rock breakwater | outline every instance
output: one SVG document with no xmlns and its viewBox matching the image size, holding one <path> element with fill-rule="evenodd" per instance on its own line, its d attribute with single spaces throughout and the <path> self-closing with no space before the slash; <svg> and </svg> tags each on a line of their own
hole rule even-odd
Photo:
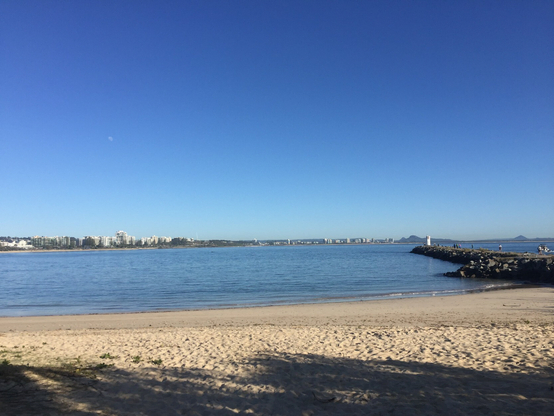
<svg viewBox="0 0 554 416">
<path fill-rule="evenodd" d="M 554 256 L 524 253 L 504 252 L 498 252 L 482 249 L 468 249 L 434 246 L 417 246 L 411 252 L 454 263 L 463 264 L 461 268 L 454 272 L 446 272 L 444 276 L 470 278 L 485 278 L 526 281 L 536 283 L 549 283 L 554 284 Z"/>
</svg>

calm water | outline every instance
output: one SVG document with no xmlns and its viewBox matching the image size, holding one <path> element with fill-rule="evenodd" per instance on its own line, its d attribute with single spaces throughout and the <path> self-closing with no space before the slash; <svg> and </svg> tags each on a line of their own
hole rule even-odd
<svg viewBox="0 0 554 416">
<path fill-rule="evenodd" d="M 472 280 L 443 277 L 443 272 L 457 270 L 458 265 L 408 253 L 414 245 L 350 245 L 339 246 L 275 247 L 68 252 L 0 254 L 0 316 L 101 313 L 182 309 L 194 309 L 336 301 L 450 294 L 507 284 L 497 280 Z M 502 244 L 505 251 L 536 251 L 536 244 Z M 498 245 L 491 244 L 489 248 L 498 250 Z"/>
</svg>

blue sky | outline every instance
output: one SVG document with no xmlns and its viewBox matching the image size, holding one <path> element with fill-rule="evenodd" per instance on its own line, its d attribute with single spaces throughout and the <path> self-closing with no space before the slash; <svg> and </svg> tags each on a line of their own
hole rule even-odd
<svg viewBox="0 0 554 416">
<path fill-rule="evenodd" d="M 382 237 L 398 238 L 412 234 L 463 239 L 554 235 L 554 1 L 91 1 L 3 0 L 0 4 L 0 212 L 0 235 L 113 235 L 119 228 L 137 237 L 155 235 L 232 239 Z"/>
</svg>

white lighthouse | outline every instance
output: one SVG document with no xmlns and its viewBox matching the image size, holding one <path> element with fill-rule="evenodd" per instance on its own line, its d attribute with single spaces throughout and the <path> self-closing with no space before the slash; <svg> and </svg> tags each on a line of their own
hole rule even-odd
<svg viewBox="0 0 554 416">
<path fill-rule="evenodd" d="M 431 238 L 430 236 L 426 236 L 426 246 L 431 246 Z"/>
</svg>

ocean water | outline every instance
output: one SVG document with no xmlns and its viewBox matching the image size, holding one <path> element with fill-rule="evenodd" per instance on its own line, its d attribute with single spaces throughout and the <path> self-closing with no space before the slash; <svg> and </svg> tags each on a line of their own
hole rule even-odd
<svg viewBox="0 0 554 416">
<path fill-rule="evenodd" d="M 409 253 L 414 245 L 339 245 L 333 246 L 256 247 L 111 251 L 88 251 L 33 253 L 0 253 L 0 316 L 26 316 L 196 309 L 364 300 L 397 297 L 428 296 L 454 294 L 506 285 L 504 281 L 480 279 L 461 279 L 444 277 L 442 273 L 456 270 L 459 265 Z M 505 251 L 536 251 L 536 244 L 502 244 Z M 491 249 L 498 249 L 498 245 L 490 244 Z"/>
</svg>

